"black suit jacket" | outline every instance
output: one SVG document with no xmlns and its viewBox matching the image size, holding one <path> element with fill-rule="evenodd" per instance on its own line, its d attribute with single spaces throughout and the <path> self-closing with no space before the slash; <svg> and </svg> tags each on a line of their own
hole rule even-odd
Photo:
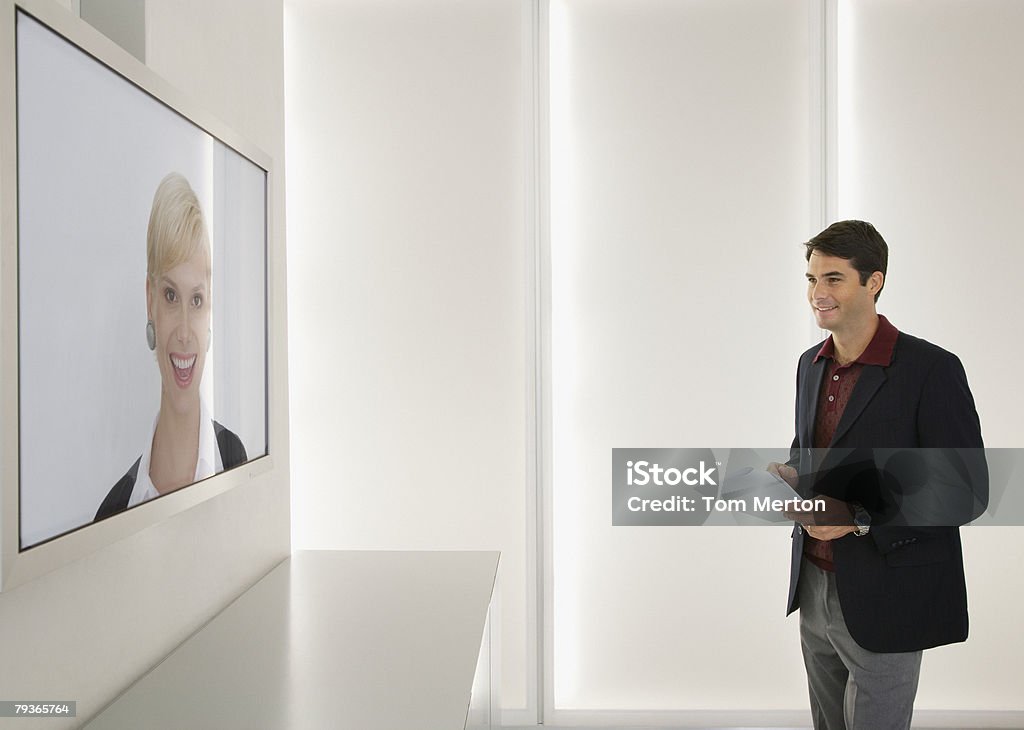
<svg viewBox="0 0 1024 730">
<path fill-rule="evenodd" d="M 806 351 L 800 358 L 797 377 L 796 432 L 790 462 L 801 473 L 799 490 L 806 496 L 824 494 L 863 505 L 873 518 L 868 536 L 847 535 L 832 542 L 837 589 L 846 624 L 853 638 L 864 648 L 878 652 L 912 651 L 965 640 L 968 633 L 967 599 L 959 527 L 978 515 L 987 503 L 988 483 L 978 416 L 962 364 L 956 356 L 924 340 L 900 332 L 889 367 L 865 365 L 826 453 L 812 452 L 815 416 L 827 359 L 813 362 L 821 344 Z M 798 585 L 805 532 L 798 526 L 794 529 L 788 614 L 798 608 Z M 916 503 L 945 505 L 939 516 L 907 517 Z"/>
</svg>

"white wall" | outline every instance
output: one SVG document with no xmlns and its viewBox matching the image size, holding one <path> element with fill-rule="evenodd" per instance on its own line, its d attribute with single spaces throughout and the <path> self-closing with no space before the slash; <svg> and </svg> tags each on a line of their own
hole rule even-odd
<svg viewBox="0 0 1024 730">
<path fill-rule="evenodd" d="M 273 367 L 277 386 L 270 398 L 277 418 L 271 436 L 276 468 L 243 487 L 228 492 L 156 526 L 15 589 L 0 595 L 0 687 L 5 698 L 77 700 L 78 720 L 46 722 L 47 727 L 73 727 L 94 714 L 122 690 L 289 553 L 289 512 L 286 368 L 283 165 L 272 207 L 275 226 L 271 267 L 275 290 L 280 294 L 274 312 Z M 280 0 L 147 1 L 147 43 L 150 67 L 280 162 L 284 159 L 282 17 Z"/>
<path fill-rule="evenodd" d="M 810 343 L 800 242 L 817 231 L 823 133 L 817 31 L 824 3 L 756 0 L 568 0 L 560 2 L 564 55 L 552 58 L 552 225 L 555 463 L 550 683 L 554 702 L 546 719 L 606 723 L 693 721 L 700 709 L 730 710 L 748 725 L 806 717 L 806 693 L 795 618 L 783 619 L 789 552 L 788 530 L 612 530 L 607 505 L 607 449 L 613 446 L 783 446 L 791 439 L 795 358 Z M 521 707 L 530 694 L 528 495 L 529 299 L 537 283 L 528 270 L 529 147 L 523 144 L 523 116 L 531 106 L 519 36 L 528 1 L 296 0 L 286 6 L 288 120 L 295 545 L 302 548 L 498 548 L 504 552 L 503 703 Z M 905 328 L 963 353 L 990 444 L 1015 445 L 1016 405 L 986 344 L 969 329 L 988 315 L 963 316 L 982 297 L 955 276 L 962 269 L 981 281 L 986 259 L 963 261 L 963 240 L 1013 241 L 1017 111 L 1005 75 L 1015 59 L 1004 40 L 1018 21 L 1009 3 L 986 3 L 981 21 L 969 20 L 971 3 L 941 2 L 949 21 L 914 16 L 926 3 L 872 2 L 884 47 L 864 46 L 864 59 L 884 53 L 857 100 L 868 126 L 840 128 L 867 145 L 856 158 L 864 184 L 851 189 L 851 169 L 840 164 L 841 206 L 876 221 L 894 248 L 893 278 L 882 305 Z M 1019 635 L 1005 606 L 1019 602 L 1020 584 L 1005 573 L 1021 556 L 1013 528 L 968 531 L 965 537 L 973 616 L 971 641 L 928 653 L 921 684 L 921 710 L 1021 710 L 1012 673 Z M 898 282 L 913 278 L 900 259 L 915 240 L 928 242 L 916 252 L 949 286 L 921 296 Z M 967 116 L 933 108 L 949 91 L 949 79 L 969 103 Z M 890 74 L 912 60 L 922 74 L 892 87 Z M 1013 287 L 1000 277 L 999 304 L 1013 312 Z M 982 184 L 992 177 L 1006 187 L 1006 198 L 991 198 Z M 1014 332 L 1000 315 L 983 324 L 986 332 Z M 996 48 L 999 72 L 974 68 Z M 954 175 L 941 166 L 951 153 L 958 164 Z M 1017 260 L 1000 248 L 995 265 Z"/>
<path fill-rule="evenodd" d="M 331 3 L 289 1 L 285 8 L 288 167 L 290 334 L 292 426 L 293 542 L 295 549 L 497 549 L 501 551 L 503 704 L 522 708 L 526 702 L 526 374 L 526 158 L 522 29 L 524 4 L 518 0 L 467 2 L 456 0 L 343 0 Z"/>
</svg>

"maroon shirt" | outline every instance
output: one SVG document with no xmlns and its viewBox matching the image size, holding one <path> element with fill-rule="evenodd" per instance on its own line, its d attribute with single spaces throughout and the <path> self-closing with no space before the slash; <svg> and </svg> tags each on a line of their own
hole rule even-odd
<svg viewBox="0 0 1024 730">
<path fill-rule="evenodd" d="M 813 437 L 814 449 L 824 449 L 829 447 L 837 427 L 865 365 L 889 366 L 899 331 L 883 316 L 878 314 L 878 328 L 864 352 L 852 362 L 841 366 L 836 359 L 833 339 L 830 335 L 814 358 L 815 363 L 822 358 L 829 359 L 818 400 Z M 804 545 L 804 555 L 812 562 L 825 570 L 834 571 L 831 542 L 818 540 L 806 534 Z"/>
</svg>

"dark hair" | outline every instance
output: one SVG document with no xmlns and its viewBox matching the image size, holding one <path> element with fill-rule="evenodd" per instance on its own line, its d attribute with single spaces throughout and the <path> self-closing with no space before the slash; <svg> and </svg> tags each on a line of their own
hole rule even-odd
<svg viewBox="0 0 1024 730">
<path fill-rule="evenodd" d="M 806 251 L 805 259 L 809 260 L 812 253 L 837 257 L 850 261 L 852 267 L 859 272 L 861 285 L 864 286 L 873 272 L 879 271 L 885 276 L 887 268 L 888 247 L 885 241 L 871 223 L 857 220 L 847 220 L 834 223 L 805 243 Z M 873 299 L 877 302 L 882 289 L 880 288 Z"/>
</svg>

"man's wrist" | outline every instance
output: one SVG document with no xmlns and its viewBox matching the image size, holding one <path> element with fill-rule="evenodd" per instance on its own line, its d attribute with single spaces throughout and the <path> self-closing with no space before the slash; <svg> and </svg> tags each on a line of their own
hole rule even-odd
<svg viewBox="0 0 1024 730">
<path fill-rule="evenodd" d="M 850 503 L 854 527 L 853 534 L 858 537 L 862 537 L 868 535 L 871 527 L 871 518 L 869 513 L 858 503 Z"/>
</svg>

